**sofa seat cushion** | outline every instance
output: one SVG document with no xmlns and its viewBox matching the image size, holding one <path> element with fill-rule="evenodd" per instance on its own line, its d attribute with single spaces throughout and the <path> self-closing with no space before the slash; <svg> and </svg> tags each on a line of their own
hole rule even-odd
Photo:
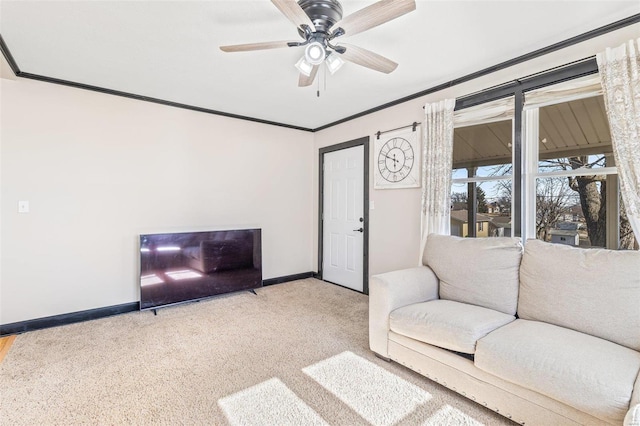
<svg viewBox="0 0 640 426">
<path fill-rule="evenodd" d="M 470 354 L 474 354 L 477 340 L 498 328 L 515 320 L 514 316 L 478 306 L 447 300 L 433 300 L 399 308 L 391 312 L 389 322 L 390 329 L 399 334 L 436 346 L 454 351 Z"/>
<path fill-rule="evenodd" d="M 522 246 L 519 238 L 498 237 L 494 238 L 463 238 L 445 235 L 430 234 L 427 239 L 422 262 L 432 269 L 440 280 L 439 299 L 451 300 L 492 309 L 511 315 L 515 315 L 517 306 L 519 285 L 519 270 L 522 254 Z"/>
<path fill-rule="evenodd" d="M 496 330 L 478 341 L 474 362 L 477 367 L 500 378 L 550 397 L 607 422 L 617 424 L 622 423 L 629 406 L 635 380 L 640 369 L 640 353 L 609 341 L 561 327 L 541 322 L 519 319 Z"/>
</svg>

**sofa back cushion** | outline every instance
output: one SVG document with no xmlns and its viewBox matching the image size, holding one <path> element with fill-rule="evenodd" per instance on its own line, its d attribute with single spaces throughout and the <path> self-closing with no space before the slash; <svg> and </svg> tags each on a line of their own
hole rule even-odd
<svg viewBox="0 0 640 426">
<path fill-rule="evenodd" d="M 465 238 L 432 234 L 428 236 L 423 259 L 423 263 L 432 269 L 440 280 L 439 295 L 441 299 L 456 301 L 493 309 L 511 315 L 515 315 L 518 298 L 518 272 L 522 254 L 522 246 L 519 238 Z"/>
<path fill-rule="evenodd" d="M 523 319 L 540 321 L 553 324 L 602 338 L 636 350 L 640 350 L 640 251 L 620 251 L 600 249 L 581 249 L 558 244 L 547 243 L 537 240 L 527 240 L 520 272 L 520 289 L 518 307 L 518 316 Z"/>
</svg>

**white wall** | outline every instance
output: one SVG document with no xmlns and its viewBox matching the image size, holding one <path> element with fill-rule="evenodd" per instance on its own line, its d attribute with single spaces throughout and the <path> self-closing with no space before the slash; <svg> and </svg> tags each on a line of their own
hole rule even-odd
<svg viewBox="0 0 640 426">
<path fill-rule="evenodd" d="M 640 24 L 636 24 L 591 40 L 552 53 L 541 57 L 435 93 L 400 104 L 326 129 L 316 133 L 315 141 L 314 180 L 314 211 L 317 211 L 318 175 L 318 150 L 324 147 L 370 135 L 370 172 L 372 177 L 375 163 L 374 146 L 374 133 L 410 124 L 415 121 L 420 122 L 424 119 L 423 105 L 428 102 L 434 102 L 447 98 L 462 97 L 507 82 L 592 56 L 608 47 L 616 47 L 628 40 L 636 38 L 640 31 Z M 370 200 L 374 202 L 376 208 L 370 211 L 369 234 L 369 271 L 371 275 L 397 269 L 416 266 L 419 258 L 420 232 L 420 216 L 421 194 L 420 189 L 398 189 L 374 190 L 372 178 L 370 184 Z M 314 262 L 317 270 L 317 235 L 314 235 Z M 317 227 L 317 213 L 314 217 L 314 227 Z M 452 75 L 451 80 L 463 76 Z M 464 54 L 464 52 L 452 52 L 452 54 Z M 425 68 L 425 74 L 430 71 Z"/>
<path fill-rule="evenodd" d="M 256 227 L 262 228 L 264 279 L 312 271 L 313 212 L 312 189 L 313 133 L 306 132 L 201 113 L 25 79 L 18 78 L 13 80 L 1 79 L 1 243 L 0 324 L 138 301 L 138 234 L 145 233 Z M 17 214 L 18 200 L 29 200 L 31 211 L 27 214 Z"/>
</svg>

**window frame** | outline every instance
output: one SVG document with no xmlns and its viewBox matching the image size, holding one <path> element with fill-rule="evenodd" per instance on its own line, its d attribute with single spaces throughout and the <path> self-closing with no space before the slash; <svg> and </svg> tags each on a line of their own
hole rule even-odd
<svg viewBox="0 0 640 426">
<path fill-rule="evenodd" d="M 523 163 L 530 155 L 523 155 L 523 134 L 525 130 L 523 125 L 524 119 L 524 94 L 528 91 L 593 74 L 598 73 L 598 68 L 595 56 L 587 59 L 571 63 L 549 71 L 533 75 L 491 88 L 484 91 L 457 99 L 454 111 L 465 109 L 512 96 L 514 97 L 513 138 L 512 161 L 513 168 L 512 175 L 512 236 L 523 238 L 523 243 L 532 236 L 527 232 L 526 226 L 531 219 L 531 212 L 523 211 L 523 200 L 531 196 L 531 188 L 527 186 L 532 179 L 526 179 L 530 169 Z M 535 197 L 535 186 L 532 191 Z M 532 149 L 529 145 L 526 149 Z"/>
<path fill-rule="evenodd" d="M 456 129 L 481 125 L 510 120 L 511 122 L 511 158 L 512 172 L 514 159 L 513 152 L 513 136 L 515 129 L 514 119 L 515 101 L 515 97 L 511 96 L 507 96 L 496 100 L 490 101 L 467 108 L 459 109 L 454 115 L 454 133 Z M 454 185 L 467 185 L 467 235 L 470 237 L 476 237 L 478 231 L 484 231 L 481 222 L 477 222 L 477 205 L 476 203 L 478 183 L 489 182 L 512 181 L 512 191 L 513 189 L 513 172 L 507 175 L 495 176 L 476 176 L 460 178 L 452 178 L 451 182 L 452 190 Z M 452 170 L 473 169 L 484 166 L 477 166 L 473 167 L 459 167 Z M 510 215 L 514 207 L 512 196 Z M 475 223 L 480 223 L 479 227 Z M 483 110 L 485 106 L 487 111 Z"/>
<path fill-rule="evenodd" d="M 521 238 L 525 245 L 528 238 L 536 238 L 535 226 L 536 208 L 535 200 L 536 194 L 536 182 L 538 178 L 594 175 L 593 169 L 578 169 L 569 171 L 539 172 L 537 129 L 539 109 L 550 104 L 561 103 L 568 99 L 544 103 L 531 108 L 525 108 L 524 100 L 527 92 L 588 76 L 592 76 L 599 72 L 595 56 L 586 59 L 570 63 L 564 66 L 509 82 L 456 100 L 455 112 L 512 96 L 514 100 L 512 148 L 512 185 L 511 228 L 512 236 Z M 619 248 L 619 235 L 613 231 L 612 225 L 607 224 L 607 248 Z M 452 184 L 479 182 L 497 180 L 495 176 L 452 179 Z M 598 174 L 617 176 L 618 172 L 616 167 L 607 166 L 596 169 Z M 619 222 L 619 208 L 616 200 L 616 222 Z M 615 226 L 619 233 L 619 223 Z M 618 243 L 613 242 L 613 236 Z M 510 179 L 506 176 L 499 178 Z M 583 97 L 595 96 L 591 94 Z M 536 126 L 532 125 L 535 119 Z M 571 99 L 576 99 L 575 94 Z M 619 194 L 617 187 L 615 192 Z"/>
<path fill-rule="evenodd" d="M 527 189 L 525 202 L 526 210 L 524 225 L 524 238 L 537 238 L 536 225 L 537 208 L 536 191 L 538 179 L 596 175 L 617 176 L 619 171 L 616 166 L 599 167 L 595 170 L 583 167 L 578 169 L 543 172 L 539 170 L 540 159 L 539 154 L 540 145 L 539 130 L 539 116 L 540 109 L 546 106 L 562 104 L 573 100 L 598 96 L 603 94 L 591 93 L 587 96 L 578 97 L 574 96 L 557 97 L 553 102 L 546 102 L 531 108 L 525 107 L 523 124 L 526 130 L 523 140 L 526 150 L 524 170 L 524 185 Z M 608 189 L 607 194 L 606 244 L 605 249 L 619 249 L 619 234 L 620 230 L 618 201 L 619 195 L 619 189 L 617 185 L 617 179 L 613 180 L 615 187 L 615 197 L 612 201 Z"/>
</svg>

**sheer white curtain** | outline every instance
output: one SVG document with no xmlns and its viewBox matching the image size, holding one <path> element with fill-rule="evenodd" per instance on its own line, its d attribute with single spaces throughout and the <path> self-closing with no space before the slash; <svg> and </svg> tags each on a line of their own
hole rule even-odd
<svg viewBox="0 0 640 426">
<path fill-rule="evenodd" d="M 425 119 L 422 126 L 423 137 L 422 158 L 422 172 L 423 180 L 422 191 L 421 240 L 420 261 L 421 261 L 427 237 L 429 233 L 450 234 L 450 203 L 454 117 L 453 111 L 455 106 L 455 100 L 447 99 L 439 102 L 425 105 Z"/>
<path fill-rule="evenodd" d="M 618 172 L 621 193 L 628 217 L 636 238 L 640 240 L 640 51 L 640 39 L 630 41 L 615 49 L 608 48 L 605 52 L 597 54 L 597 60 L 611 133 L 613 150 Z"/>
</svg>

